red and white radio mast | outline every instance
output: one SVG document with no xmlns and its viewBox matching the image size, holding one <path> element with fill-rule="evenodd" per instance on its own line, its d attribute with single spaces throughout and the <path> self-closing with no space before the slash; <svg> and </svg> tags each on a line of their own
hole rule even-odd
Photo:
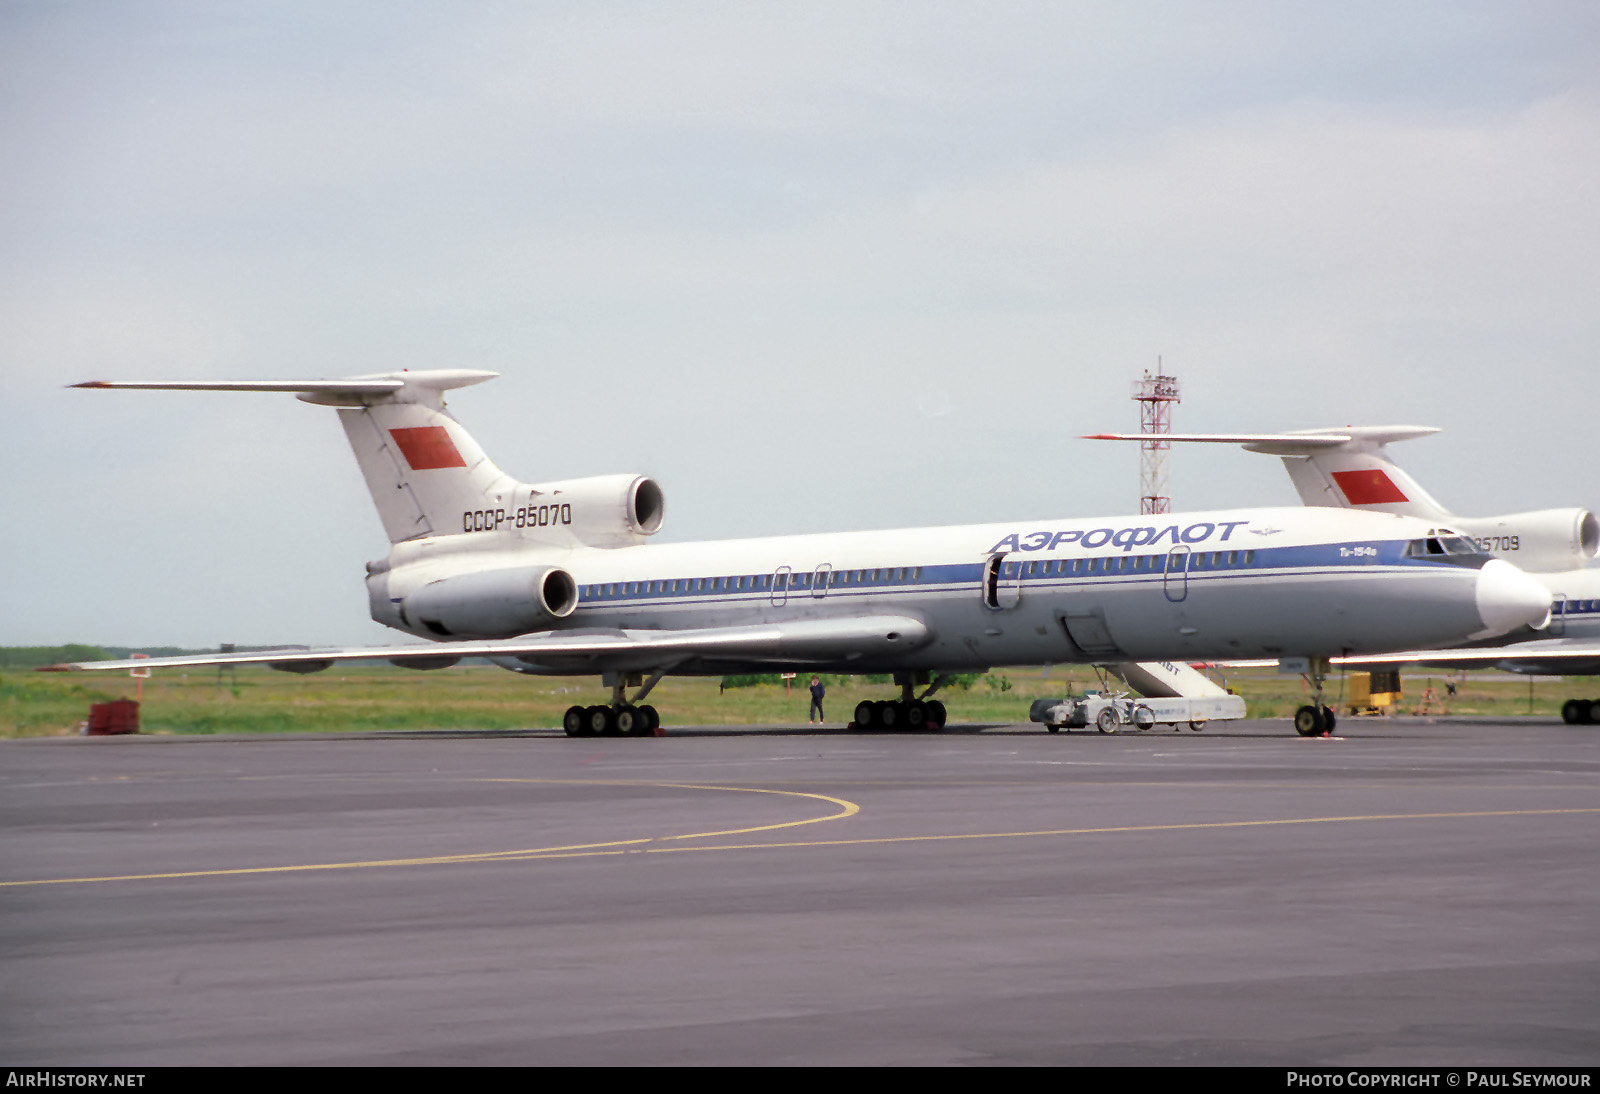
<svg viewBox="0 0 1600 1094">
<path fill-rule="evenodd" d="M 1158 374 L 1152 377 L 1147 369 L 1143 379 L 1133 384 L 1133 399 L 1140 404 L 1141 432 L 1147 439 L 1141 439 L 1141 514 L 1160 514 L 1169 512 L 1171 508 L 1168 486 L 1167 456 L 1171 442 L 1162 438 L 1171 432 L 1171 407 L 1180 401 L 1177 377 L 1164 374 L 1158 357 Z"/>
</svg>

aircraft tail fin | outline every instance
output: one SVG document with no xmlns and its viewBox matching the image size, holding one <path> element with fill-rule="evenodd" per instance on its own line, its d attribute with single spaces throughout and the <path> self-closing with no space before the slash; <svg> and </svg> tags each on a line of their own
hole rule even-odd
<svg viewBox="0 0 1600 1094">
<path fill-rule="evenodd" d="M 1354 508 L 1442 521 L 1452 515 L 1387 455 L 1388 443 L 1430 435 L 1440 431 L 1432 426 L 1355 426 L 1269 434 L 1163 434 L 1161 440 L 1176 443 L 1226 443 L 1242 445 L 1246 450 L 1280 456 L 1303 503 L 1308 506 Z M 1095 434 L 1088 439 L 1150 440 L 1146 434 Z"/>
<path fill-rule="evenodd" d="M 494 371 L 460 370 L 401 371 L 334 380 L 284 381 L 93 381 L 72 386 L 87 388 L 288 392 L 307 402 L 336 408 L 391 543 L 460 531 L 473 512 L 505 510 L 522 484 L 501 472 L 462 425 L 444 408 L 443 392 L 495 378 Z"/>
</svg>

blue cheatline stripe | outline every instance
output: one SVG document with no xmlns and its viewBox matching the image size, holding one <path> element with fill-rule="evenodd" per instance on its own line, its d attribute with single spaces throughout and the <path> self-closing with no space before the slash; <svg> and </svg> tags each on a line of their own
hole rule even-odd
<svg viewBox="0 0 1600 1094">
<path fill-rule="evenodd" d="M 1238 546 L 1215 550 L 1192 550 L 1181 556 L 1187 564 L 1187 580 L 1208 584 L 1227 577 L 1270 572 L 1283 576 L 1331 576 L 1356 570 L 1385 572 L 1459 565 L 1436 556 L 1406 557 L 1407 541 L 1365 541 L 1275 548 Z M 782 592 L 786 601 L 800 602 L 879 595 L 886 591 L 932 593 L 969 591 L 985 578 L 986 562 L 918 566 L 832 569 L 822 597 L 815 594 L 814 571 L 800 571 Z M 642 604 L 710 606 L 748 604 L 772 600 L 774 574 L 764 573 L 585 584 L 580 609 Z M 1028 559 L 1025 552 L 1011 552 L 1002 567 L 1001 582 L 1037 589 L 1102 588 L 1117 585 L 1164 583 L 1169 554 L 1124 554 Z M 639 586 L 632 592 L 598 593 L 594 591 Z M 1568 601 L 1568 606 L 1582 603 L 1600 609 L 1600 601 Z M 723 588 L 693 588 L 698 584 L 725 583 Z M 1570 607 L 1564 614 L 1577 614 L 1587 609 Z M 726 588 L 727 582 L 740 582 L 743 588 Z M 1077 572 L 1060 566 L 1080 563 Z"/>
</svg>

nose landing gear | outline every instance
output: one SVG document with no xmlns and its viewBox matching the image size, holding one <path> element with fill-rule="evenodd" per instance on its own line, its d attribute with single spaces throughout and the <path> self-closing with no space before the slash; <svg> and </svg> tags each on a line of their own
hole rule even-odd
<svg viewBox="0 0 1600 1094">
<path fill-rule="evenodd" d="M 1294 725 L 1297 733 L 1303 737 L 1323 737 L 1331 735 L 1337 723 L 1336 712 L 1324 704 L 1323 698 L 1324 684 L 1331 667 L 1326 658 L 1312 658 L 1308 675 L 1312 686 L 1313 703 L 1299 707 L 1294 718 Z"/>
</svg>

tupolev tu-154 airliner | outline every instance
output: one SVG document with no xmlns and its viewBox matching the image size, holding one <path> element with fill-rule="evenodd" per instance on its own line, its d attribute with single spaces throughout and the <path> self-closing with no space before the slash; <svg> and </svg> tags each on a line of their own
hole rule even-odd
<svg viewBox="0 0 1600 1094">
<path fill-rule="evenodd" d="M 431 369 L 312 381 L 95 381 L 75 387 L 284 392 L 337 410 L 392 546 L 385 557 L 366 564 L 371 618 L 428 644 L 185 656 L 53 666 L 73 670 L 254 663 L 297 672 L 319 671 L 338 661 L 369 659 L 425 670 L 477 656 L 522 674 L 603 674 L 612 691 L 609 704 L 568 709 L 563 728 L 571 736 L 657 733 L 660 716 L 642 701 L 664 676 L 788 671 L 893 674 L 901 697 L 857 706 L 860 728 L 920 728 L 944 723 L 944 705 L 931 697 L 951 675 L 1007 664 L 1305 657 L 1325 667 L 1330 656 L 1455 644 L 1541 623 L 1549 614 L 1551 593 L 1508 561 L 1493 558 L 1471 540 L 1410 516 L 1336 509 L 1280 508 L 803 535 L 711 542 L 647 544 L 664 523 L 665 495 L 653 478 L 625 473 L 529 485 L 506 476 L 445 408 L 443 392 L 492 379 L 495 372 Z M 1296 728 L 1322 730 L 1321 674 L 1313 674 L 1318 693 Z"/>
</svg>

